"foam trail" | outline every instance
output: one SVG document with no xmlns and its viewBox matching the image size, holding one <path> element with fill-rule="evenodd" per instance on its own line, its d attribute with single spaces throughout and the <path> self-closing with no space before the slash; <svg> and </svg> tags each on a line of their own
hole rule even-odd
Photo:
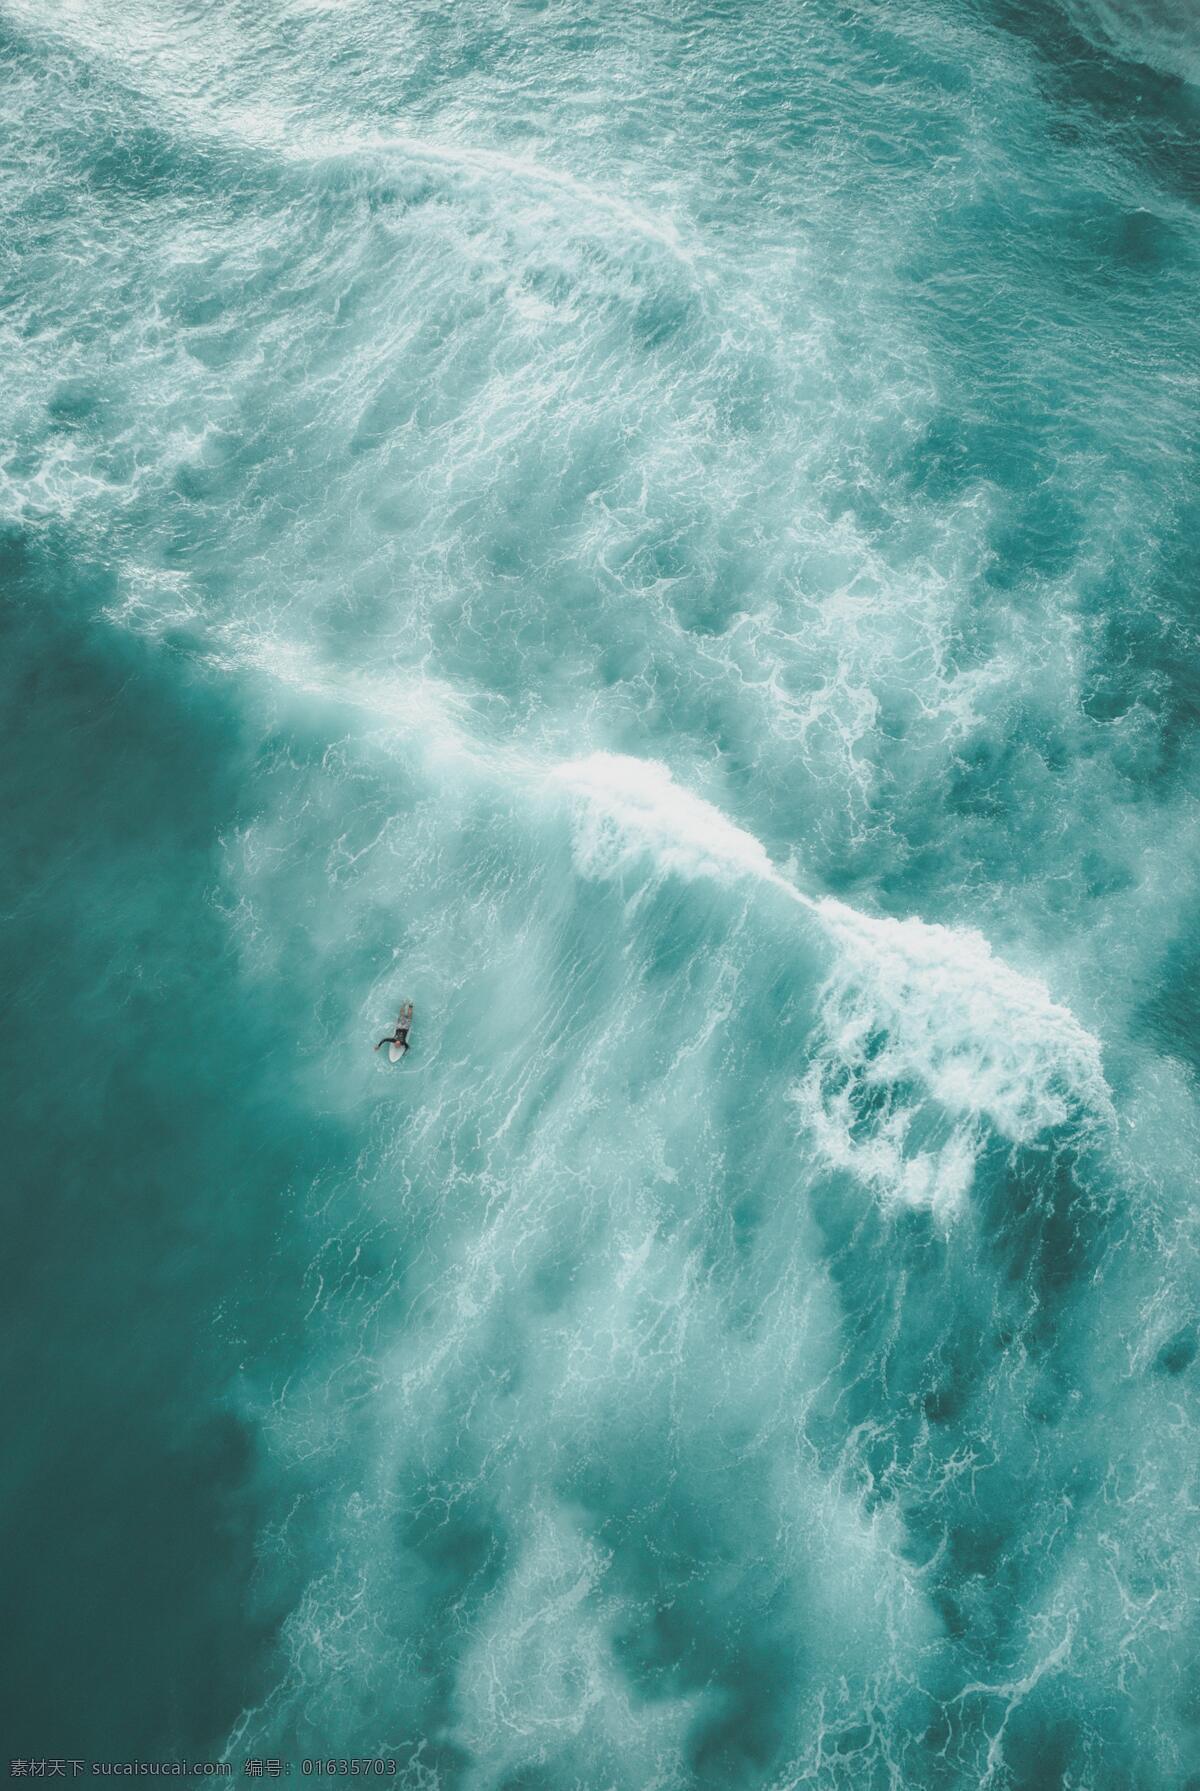
<svg viewBox="0 0 1200 1791">
<path fill-rule="evenodd" d="M 231 676 L 256 675 L 279 689 L 357 712 L 371 726 L 415 746 L 432 759 L 455 762 L 479 775 L 494 775 L 499 765 L 511 776 L 520 776 L 532 763 L 515 750 L 499 750 L 478 740 L 479 714 L 477 702 L 421 665 L 398 667 L 390 673 L 330 666 L 302 641 L 270 630 L 257 621 L 213 621 L 205 617 L 180 576 L 127 566 L 124 595 L 103 611 L 108 621 L 156 640 L 171 635 L 211 668 Z"/>
<path fill-rule="evenodd" d="M 565 170 L 555 168 L 528 157 L 514 156 L 499 150 L 447 143 L 397 132 L 332 139 L 310 138 L 299 144 L 277 145 L 290 158 L 309 160 L 396 153 L 415 161 L 447 166 L 463 174 L 483 179 L 505 177 L 566 196 L 586 209 L 605 213 L 630 231 L 661 245 L 686 264 L 693 260 L 672 220 L 660 221 L 621 197 L 582 181 Z M 265 137 L 255 140 L 274 144 L 274 139 Z"/>
</svg>

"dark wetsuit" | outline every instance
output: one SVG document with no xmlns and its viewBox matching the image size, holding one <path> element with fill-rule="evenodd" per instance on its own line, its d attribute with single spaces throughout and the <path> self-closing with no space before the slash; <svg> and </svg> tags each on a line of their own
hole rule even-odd
<svg viewBox="0 0 1200 1791">
<path fill-rule="evenodd" d="M 376 1052 L 385 1044 L 398 1046 L 402 1054 L 409 1049 L 408 1040 L 412 1014 L 412 1004 L 408 1003 L 401 1011 L 394 1034 L 381 1039 L 375 1047 Z"/>
</svg>

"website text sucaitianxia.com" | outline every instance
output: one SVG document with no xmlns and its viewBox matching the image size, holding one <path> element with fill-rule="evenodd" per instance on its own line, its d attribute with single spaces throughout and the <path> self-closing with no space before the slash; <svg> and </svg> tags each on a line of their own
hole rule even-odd
<svg viewBox="0 0 1200 1791">
<path fill-rule="evenodd" d="M 134 1776 L 284 1778 L 296 1775 L 321 1778 L 394 1777 L 399 1769 L 395 1758 L 320 1758 L 293 1760 L 248 1758 L 240 1761 L 106 1761 L 71 1759 L 9 1759 L 9 1778 L 77 1778 L 81 1776 L 118 1777 Z"/>
</svg>

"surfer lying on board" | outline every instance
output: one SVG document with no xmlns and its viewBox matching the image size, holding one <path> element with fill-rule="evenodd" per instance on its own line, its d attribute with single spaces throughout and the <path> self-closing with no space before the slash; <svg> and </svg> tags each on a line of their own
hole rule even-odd
<svg viewBox="0 0 1200 1791">
<path fill-rule="evenodd" d="M 413 1013 L 413 1005 L 410 1000 L 401 1007 L 394 1034 L 382 1039 L 375 1045 L 374 1050 L 378 1051 L 384 1044 L 396 1045 L 402 1054 L 408 1050 L 408 1032 L 411 1025 Z"/>
</svg>

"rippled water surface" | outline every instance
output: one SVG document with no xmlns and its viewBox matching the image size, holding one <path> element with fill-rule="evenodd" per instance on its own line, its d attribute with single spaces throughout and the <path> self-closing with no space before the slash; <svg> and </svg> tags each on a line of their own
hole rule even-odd
<svg viewBox="0 0 1200 1791">
<path fill-rule="evenodd" d="M 408 1791 L 1165 1791 L 1200 1786 L 1196 1167 L 1200 1145 L 1197 759 L 1200 405 L 1200 26 L 1181 0 L 666 0 L 659 8 L 576 0 L 6 0 L 0 7 L 0 688 L 8 1383 L 2 1584 L 9 1754 L 110 1759 L 384 1757 Z M 412 998 L 413 1050 L 396 1069 L 369 1049 Z"/>
</svg>

